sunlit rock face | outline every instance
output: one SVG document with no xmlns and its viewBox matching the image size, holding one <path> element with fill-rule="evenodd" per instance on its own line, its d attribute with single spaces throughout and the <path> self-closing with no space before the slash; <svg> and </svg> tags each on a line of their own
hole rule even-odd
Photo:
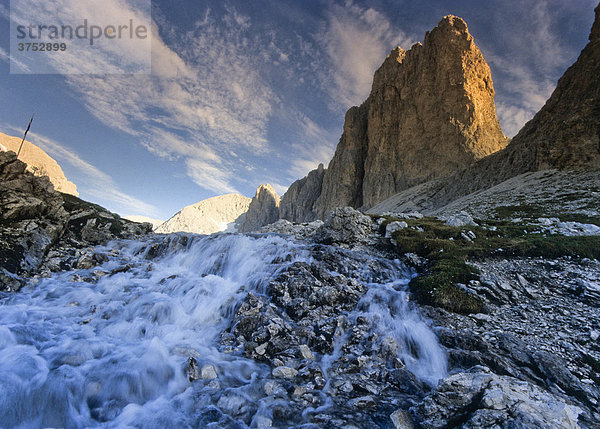
<svg viewBox="0 0 600 429">
<path fill-rule="evenodd" d="M 318 215 L 322 218 L 336 206 L 370 207 L 398 192 L 412 186 L 435 178 L 447 176 L 479 159 L 504 148 L 507 141 L 501 130 L 495 111 L 493 84 L 490 69 L 462 18 L 447 16 L 430 32 L 426 34 L 423 44 L 417 43 L 408 52 L 396 47 L 375 74 L 371 94 L 361 106 L 351 108 L 346 115 L 343 134 L 323 180 L 322 191 L 316 205 Z"/>
<path fill-rule="evenodd" d="M 155 232 L 160 233 L 185 232 L 204 234 L 210 234 L 226 230 L 235 231 L 240 223 L 250 204 L 250 198 L 237 194 L 227 194 L 222 196 L 213 197 L 185 207 L 156 229 Z"/>
</svg>

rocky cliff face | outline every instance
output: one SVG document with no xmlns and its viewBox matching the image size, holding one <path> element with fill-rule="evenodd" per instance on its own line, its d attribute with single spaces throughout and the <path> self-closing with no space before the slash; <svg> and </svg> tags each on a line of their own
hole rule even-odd
<svg viewBox="0 0 600 429">
<path fill-rule="evenodd" d="M 16 158 L 16 154 L 12 152 L 0 152 L 0 290 L 18 290 L 24 283 L 23 277 L 41 273 L 45 271 L 56 271 L 78 265 L 84 259 L 82 249 L 87 246 L 102 244 L 117 238 L 132 238 L 148 232 L 152 229 L 149 224 L 143 225 L 127 221 L 101 207 L 81 200 L 73 195 L 57 193 L 47 176 L 37 177 L 27 170 L 27 165 Z"/>
<path fill-rule="evenodd" d="M 47 176 L 57 191 L 73 195 L 77 197 L 78 193 L 75 184 L 67 180 L 61 168 L 56 161 L 40 148 L 28 141 L 25 141 L 18 159 L 25 162 L 27 166 L 27 170 L 37 176 Z M 18 152 L 22 139 L 17 137 L 12 137 L 0 132 L 0 147 L 4 147 L 8 151 Z"/>
<path fill-rule="evenodd" d="M 14 276 L 37 269 L 49 247 L 57 240 L 64 231 L 68 215 L 63 206 L 63 202 L 61 197 L 46 177 L 35 177 L 31 174 L 25 174 L 26 164 L 16 159 L 16 155 L 11 152 L 1 152 L 0 157 L 0 289 L 5 288 L 11 289 L 11 284 L 19 284 Z M 19 288 L 12 285 L 13 289 Z"/>
<path fill-rule="evenodd" d="M 404 189 L 435 178 L 445 177 L 483 157 L 502 149 L 507 143 L 496 116 L 491 72 L 462 19 L 448 15 L 426 36 L 423 44 L 416 44 L 408 52 L 396 47 L 375 74 L 370 96 L 361 106 L 351 108 L 346 115 L 344 131 L 332 160 L 323 178 L 322 191 L 316 203 L 316 211 L 319 217 L 324 217 L 328 211 L 338 206 L 369 207 Z"/>
<path fill-rule="evenodd" d="M 255 195 L 250 202 L 249 207 L 244 220 L 239 229 L 240 232 L 249 232 L 257 230 L 261 227 L 276 221 L 279 219 L 279 212 L 280 198 L 270 184 L 263 184 L 258 187 Z"/>
<path fill-rule="evenodd" d="M 305 177 L 294 182 L 288 189 L 281 199 L 280 206 L 280 218 L 295 222 L 309 222 L 317 219 L 315 204 L 321 193 L 323 178 L 326 171 L 321 163 L 317 169 L 313 170 Z"/>
<path fill-rule="evenodd" d="M 250 204 L 250 198 L 237 194 L 228 194 L 220 196 L 213 197 L 185 207 L 160 226 L 154 230 L 158 233 L 189 232 L 201 234 L 210 234 L 221 231 L 225 231 L 229 228 L 234 228 L 236 221 L 240 222 L 240 218 L 247 211 Z"/>
<path fill-rule="evenodd" d="M 394 198 L 396 206 L 404 206 L 416 199 L 425 201 L 427 210 L 434 210 L 473 192 L 489 188 L 524 173 L 549 169 L 567 170 L 580 169 L 600 169 L 600 80 L 596 77 L 600 75 L 600 4 L 596 9 L 596 18 L 591 31 L 588 44 L 581 53 L 578 59 L 559 80 L 556 89 L 541 110 L 523 128 L 505 149 L 483 159 L 468 168 L 460 170 L 451 176 L 410 192 L 403 192 Z"/>
</svg>

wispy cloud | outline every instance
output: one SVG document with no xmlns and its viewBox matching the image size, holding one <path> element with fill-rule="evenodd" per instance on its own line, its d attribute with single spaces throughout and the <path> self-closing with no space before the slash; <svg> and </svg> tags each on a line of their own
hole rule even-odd
<svg viewBox="0 0 600 429">
<path fill-rule="evenodd" d="M 22 62 L 17 59 L 13 58 L 11 59 L 9 54 L 1 47 L 0 48 L 0 60 L 5 62 L 10 63 L 12 62 L 13 66 L 17 67 L 21 71 L 25 72 L 29 72 L 30 70 L 28 66 Z"/>
<path fill-rule="evenodd" d="M 512 137 L 529 121 L 544 104 L 556 86 L 556 76 L 560 76 L 576 56 L 577 52 L 567 48 L 561 36 L 562 30 L 558 22 L 560 14 L 556 9 L 563 3 L 550 0 L 541 0 L 530 4 L 515 0 L 510 0 L 506 6 L 514 9 L 517 20 L 505 21 L 504 16 L 498 15 L 495 31 L 502 35 L 502 43 L 482 47 L 496 79 L 501 85 L 497 85 L 498 95 L 496 99 L 498 116 L 505 134 Z"/>
<path fill-rule="evenodd" d="M 33 132 L 29 132 L 27 138 L 29 141 L 42 149 L 61 164 L 67 164 L 77 169 L 80 173 L 80 180 L 76 184 L 80 191 L 102 203 L 109 202 L 111 206 L 122 212 L 138 213 L 150 216 L 155 216 L 158 212 L 157 208 L 119 190 L 118 186 L 110 176 L 88 162 L 84 160 L 70 148 L 46 136 Z M 2 128 L 7 130 L 16 136 L 23 131 L 12 126 L 3 125 Z"/>
<path fill-rule="evenodd" d="M 268 46 L 262 47 L 250 32 L 250 19 L 231 9 L 224 17 L 213 17 L 209 12 L 188 32 L 175 31 L 158 15 L 161 28 L 154 24 L 152 30 L 152 75 L 66 75 L 67 82 L 81 97 L 87 110 L 108 126 L 135 136 L 148 149 L 161 157 L 184 160 L 188 176 L 200 186 L 216 193 L 235 190 L 236 162 L 231 156 L 232 152 L 244 150 L 259 154 L 269 150 L 265 136 L 272 103 L 277 98 L 261 75 L 256 62 L 264 55 L 269 55 Z M 105 69 L 110 57 L 102 55 L 86 58 L 63 55 L 57 56 L 61 69 L 71 69 L 79 67 Z M 90 17 L 98 11 L 85 9 L 78 0 L 56 0 L 58 10 L 71 10 L 71 14 Z M 106 0 L 101 3 L 104 10 L 122 17 L 137 11 L 122 8 L 123 0 Z M 110 58 L 126 58 L 135 54 L 126 50 L 111 53 Z M 45 0 L 32 0 L 31 8 L 42 7 Z M 219 170 L 229 172 L 217 174 Z"/>
<path fill-rule="evenodd" d="M 339 135 L 339 130 L 331 131 L 323 128 L 306 116 L 302 116 L 299 120 L 301 124 L 301 135 L 298 142 L 292 144 L 292 151 L 295 155 L 290 164 L 290 173 L 297 178 L 305 176 L 310 171 L 317 168 L 321 162 L 326 166 L 333 156 Z"/>
<path fill-rule="evenodd" d="M 396 46 L 409 46 L 411 42 L 407 35 L 393 26 L 385 16 L 373 8 L 364 8 L 348 0 L 343 4 L 333 4 L 327 15 L 327 26 L 320 38 L 330 62 L 332 84 L 330 88 L 335 99 L 345 107 L 360 104 L 368 95 L 370 91 L 374 72 L 381 64 L 386 55 Z"/>
</svg>

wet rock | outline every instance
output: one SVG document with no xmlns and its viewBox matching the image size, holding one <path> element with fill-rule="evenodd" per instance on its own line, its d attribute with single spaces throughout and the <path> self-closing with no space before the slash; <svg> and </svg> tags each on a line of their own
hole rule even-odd
<svg viewBox="0 0 600 429">
<path fill-rule="evenodd" d="M 256 427 L 257 429 L 268 428 L 272 427 L 273 426 L 273 422 L 270 418 L 262 416 L 256 416 L 253 420 L 253 422 L 252 427 Z"/>
<path fill-rule="evenodd" d="M 412 410 L 420 427 L 427 428 L 454 427 L 473 428 L 492 427 L 500 422 L 510 422 L 517 427 L 579 428 L 577 417 L 582 411 L 578 408 L 567 404 L 563 401 L 531 384 L 508 376 L 498 376 L 485 367 L 476 367 L 468 372 L 459 373 L 444 379 L 435 391 Z"/>
<path fill-rule="evenodd" d="M 369 217 L 350 207 L 338 207 L 331 211 L 324 223 L 317 233 L 317 240 L 328 244 L 333 243 L 355 244 L 366 241 L 371 232 L 372 221 Z"/>
<path fill-rule="evenodd" d="M 187 372 L 189 381 L 195 381 L 200 379 L 201 377 L 200 370 L 198 366 L 198 364 L 195 358 L 194 357 L 190 357 L 187 364 L 186 371 Z"/>
<path fill-rule="evenodd" d="M 362 397 L 354 398 L 349 401 L 348 402 L 348 406 L 351 407 L 355 407 L 359 409 L 364 409 L 368 408 L 373 407 L 376 405 L 375 399 L 371 396 L 364 396 Z"/>
<path fill-rule="evenodd" d="M 214 366 L 209 364 L 207 364 L 202 367 L 201 372 L 201 378 L 204 380 L 212 380 L 218 378 L 218 376 Z"/>
<path fill-rule="evenodd" d="M 390 419 L 395 429 L 414 429 L 414 425 L 412 419 L 408 413 L 403 410 L 397 410 L 390 415 Z"/>
<path fill-rule="evenodd" d="M 312 352 L 308 346 L 304 344 L 302 344 L 299 346 L 299 350 L 301 354 L 301 355 L 304 359 L 308 359 L 313 360 L 314 358 L 314 356 Z"/>
<path fill-rule="evenodd" d="M 299 373 L 296 369 L 285 366 L 279 366 L 281 367 L 277 367 L 272 370 L 272 374 L 274 377 L 291 379 L 295 377 Z"/>
</svg>

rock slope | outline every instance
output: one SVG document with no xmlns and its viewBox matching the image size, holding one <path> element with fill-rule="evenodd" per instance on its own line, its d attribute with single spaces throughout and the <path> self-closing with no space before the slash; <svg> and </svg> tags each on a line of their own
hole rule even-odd
<svg viewBox="0 0 600 429">
<path fill-rule="evenodd" d="M 185 207 L 157 228 L 154 231 L 158 233 L 189 232 L 201 234 L 210 234 L 236 228 L 235 223 L 241 221 L 240 217 L 244 215 L 248 209 L 250 204 L 250 198 L 237 194 L 228 194 L 214 197 L 213 197 Z"/>
<path fill-rule="evenodd" d="M 294 182 L 288 189 L 281 199 L 280 206 L 280 218 L 294 222 L 313 221 L 317 219 L 317 214 L 315 210 L 315 203 L 320 195 L 325 171 L 323 164 L 320 164 L 317 169 L 313 170 L 305 177 Z"/>
<path fill-rule="evenodd" d="M 373 335 L 359 319 L 349 327 L 349 344 L 342 344 L 343 353 L 333 355 L 334 363 L 326 373 L 332 378 L 329 389 L 333 394 L 334 405 L 323 410 L 312 423 L 329 427 L 340 427 L 350 422 L 361 427 L 377 426 L 382 427 L 464 428 L 505 427 L 592 428 L 600 424 L 597 406 L 600 395 L 600 350 L 597 345 L 600 334 L 598 299 L 600 295 L 600 265 L 597 260 L 568 255 L 553 257 L 528 257 L 504 255 L 499 251 L 471 262 L 479 271 L 479 279 L 458 286 L 484 302 L 484 313 L 460 314 L 429 305 L 419 305 L 420 311 L 427 316 L 448 356 L 448 375 L 431 389 L 412 378 L 386 378 L 385 370 L 378 366 L 387 353 L 385 348 L 377 350 L 373 345 L 380 337 Z M 239 323 L 225 337 L 242 343 L 249 356 L 276 367 L 282 359 L 286 366 L 298 371 L 289 373 L 290 393 L 298 384 L 311 386 L 308 392 L 298 389 L 287 399 L 284 390 L 280 392 L 283 409 L 301 404 L 319 390 L 319 373 L 307 382 L 302 351 L 292 354 L 287 347 L 301 342 L 306 334 L 305 328 L 315 319 L 322 320 L 322 332 L 340 332 L 344 327 L 334 322 L 339 306 L 330 309 L 324 303 L 311 310 L 311 322 L 302 320 L 313 299 L 326 281 L 306 274 L 306 267 L 299 267 L 281 282 L 291 284 L 297 289 L 280 291 L 280 283 L 275 281 L 266 298 L 273 297 L 267 307 L 262 297 L 249 296 L 236 315 L 236 321 L 248 318 L 247 324 Z M 263 230 L 294 236 L 310 243 L 334 244 L 338 255 L 346 251 L 342 248 L 360 249 L 373 255 L 373 262 L 382 251 L 390 260 L 398 256 L 421 273 L 416 279 L 429 274 L 428 262 L 414 254 L 405 254 L 401 244 L 387 237 L 391 219 L 387 217 L 367 217 L 350 208 L 338 208 L 330 213 L 327 221 L 315 228 L 312 224 L 297 225 L 281 220 Z M 414 243 L 427 239 L 429 232 L 413 225 L 432 221 L 414 214 L 404 223 Z M 465 223 L 454 232 L 464 231 L 466 235 L 449 238 L 448 243 L 471 242 L 468 233 L 474 226 Z M 284 328 L 276 330 L 268 326 L 267 318 L 286 313 Z M 325 334 L 327 341 L 310 347 L 316 356 L 335 341 Z M 326 264 L 334 258 L 318 259 Z M 303 292 L 301 296 L 294 295 L 300 287 Z M 438 225 L 442 234 L 446 234 L 445 227 Z M 417 302 L 413 294 L 408 302 Z M 295 330 L 294 321 L 302 328 Z"/>
<path fill-rule="evenodd" d="M 40 148 L 28 141 L 25 141 L 20 154 L 19 159 L 27 164 L 27 170 L 38 176 L 47 176 L 57 191 L 76 196 L 78 196 L 76 185 L 67 179 L 58 163 Z M 6 150 L 17 153 L 21 144 L 21 138 L 9 136 L 0 132 L 0 146 L 4 146 Z"/>
<path fill-rule="evenodd" d="M 600 170 L 558 170 L 552 169 L 525 173 L 512 178 L 490 188 L 477 191 L 457 199 L 442 207 L 436 207 L 435 201 L 438 182 L 432 182 L 414 187 L 396 195 L 366 211 L 371 214 L 419 212 L 426 215 L 449 215 L 466 211 L 476 218 L 496 218 L 499 211 L 511 210 L 523 217 L 553 217 L 559 214 L 556 208 L 560 207 L 561 211 L 584 216 L 600 216 L 600 208 L 598 204 L 600 197 Z"/>
<path fill-rule="evenodd" d="M 240 232 L 249 232 L 254 231 L 265 225 L 272 223 L 279 219 L 279 212 L 280 198 L 270 184 L 264 184 L 259 186 L 249 205 L 245 218 L 239 229 Z"/>
<path fill-rule="evenodd" d="M 323 176 L 321 192 L 310 192 L 319 198 L 294 198 L 297 186 L 293 185 L 283 199 L 286 203 L 286 218 L 295 221 L 309 221 L 315 216 L 323 219 L 329 211 L 338 206 L 370 207 L 400 191 L 435 178 L 445 177 L 504 147 L 506 143 L 495 112 L 493 84 L 490 69 L 461 18 L 447 15 L 431 32 L 427 33 L 423 44 L 416 44 L 408 52 L 396 47 L 375 74 L 371 94 L 360 107 L 352 107 L 346 115 L 343 133 L 333 158 Z"/>
</svg>

